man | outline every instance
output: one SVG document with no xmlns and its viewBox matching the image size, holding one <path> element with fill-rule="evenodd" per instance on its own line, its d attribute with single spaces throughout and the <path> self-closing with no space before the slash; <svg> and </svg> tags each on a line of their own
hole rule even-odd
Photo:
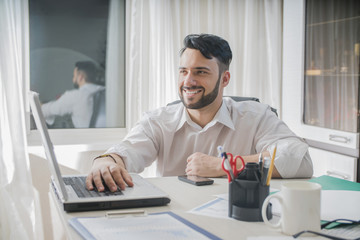
<svg viewBox="0 0 360 240">
<path fill-rule="evenodd" d="M 73 75 L 73 82 L 75 89 L 67 91 L 58 99 L 47 103 L 42 105 L 42 110 L 47 123 L 51 125 L 54 123 L 56 116 L 61 116 L 70 115 L 75 128 L 89 128 L 90 123 L 93 111 L 93 98 L 94 94 L 105 89 L 104 87 L 96 84 L 95 85 L 98 72 L 96 65 L 90 61 L 80 61 L 75 64 Z"/>
<path fill-rule="evenodd" d="M 254 101 L 236 102 L 228 98 L 223 98 L 223 90 L 229 84 L 230 78 L 229 67 L 232 57 L 232 52 L 227 42 L 221 38 L 213 35 L 188 35 L 184 40 L 184 47 L 180 53 L 179 80 L 178 78 L 179 93 L 182 103 L 161 108 L 146 114 L 121 143 L 109 149 L 106 154 L 95 158 L 91 171 L 87 178 L 87 187 L 90 191 L 96 186 L 100 192 L 104 189 L 102 178 L 111 191 L 116 190 L 116 184 L 122 189 L 127 185 L 134 186 L 128 172 L 140 172 L 157 158 L 157 175 L 164 176 L 188 174 L 209 177 L 218 177 L 226 174 L 221 167 L 222 158 L 218 157 L 217 146 L 222 145 L 225 151 L 242 156 L 246 162 L 257 162 L 261 152 L 265 156 L 269 156 L 276 144 L 277 148 L 273 177 L 311 177 L 313 172 L 311 159 L 307 151 L 308 145 L 290 131 L 286 125 L 271 111 L 269 106 Z M 242 164 L 238 162 L 239 169 Z"/>
</svg>

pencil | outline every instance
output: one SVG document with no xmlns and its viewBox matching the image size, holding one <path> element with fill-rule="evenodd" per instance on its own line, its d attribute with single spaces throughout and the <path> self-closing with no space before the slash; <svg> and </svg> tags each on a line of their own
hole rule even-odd
<svg viewBox="0 0 360 240">
<path fill-rule="evenodd" d="M 267 177 L 266 185 L 268 186 L 270 185 L 270 181 L 271 179 L 274 166 L 274 161 L 276 153 L 277 148 L 277 144 L 274 149 L 270 165 Z"/>
</svg>

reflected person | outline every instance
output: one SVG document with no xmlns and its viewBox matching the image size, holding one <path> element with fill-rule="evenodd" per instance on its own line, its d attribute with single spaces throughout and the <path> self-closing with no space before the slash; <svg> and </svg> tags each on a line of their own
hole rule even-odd
<svg viewBox="0 0 360 240">
<path fill-rule="evenodd" d="M 71 117 L 72 123 L 75 128 L 89 128 L 90 123 L 92 116 L 94 103 L 93 98 L 94 94 L 105 89 L 105 87 L 97 84 L 98 69 L 94 62 L 88 61 L 80 61 L 75 63 L 75 67 L 73 73 L 73 79 L 74 89 L 66 91 L 56 100 L 43 104 L 42 105 L 42 110 L 47 123 L 50 125 L 54 124 L 56 117 L 70 115 Z"/>
<path fill-rule="evenodd" d="M 178 71 L 178 93 L 182 102 L 164 107 L 145 113 L 143 117 L 121 142 L 107 150 L 104 154 L 94 159 L 92 168 L 87 178 L 87 189 L 92 190 L 96 186 L 99 191 L 104 190 L 102 178 L 111 191 L 115 191 L 118 185 L 123 190 L 126 185 L 134 186 L 129 172 L 141 172 L 156 160 L 157 176 L 196 175 L 206 177 L 218 177 L 226 175 L 221 166 L 222 159 L 218 155 L 217 147 L 221 144 L 226 152 L 242 156 L 246 162 L 257 162 L 261 152 L 265 156 L 270 156 L 275 146 L 277 147 L 273 177 L 292 178 L 311 177 L 313 172 L 312 162 L 308 152 L 308 145 L 300 138 L 295 135 L 271 110 L 268 105 L 252 101 L 236 102 L 230 98 L 223 97 L 223 92 L 230 82 L 229 66 L 232 58 L 232 53 L 227 41 L 215 35 L 204 34 L 187 36 L 184 40 L 184 46 L 180 52 L 180 63 Z M 238 169 L 242 163 L 238 161 Z"/>
</svg>

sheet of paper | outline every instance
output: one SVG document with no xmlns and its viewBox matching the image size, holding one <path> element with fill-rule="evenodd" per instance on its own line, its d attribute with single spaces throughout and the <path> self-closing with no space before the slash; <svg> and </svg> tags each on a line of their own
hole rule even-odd
<svg viewBox="0 0 360 240">
<path fill-rule="evenodd" d="M 214 195 L 218 198 L 222 198 L 220 199 L 228 200 L 229 198 L 229 194 L 225 193 L 226 194 L 222 194 Z"/>
<path fill-rule="evenodd" d="M 227 193 L 225 194 L 221 194 L 215 195 L 217 198 L 206 203 L 189 211 L 189 213 L 219 218 L 229 218 L 228 215 L 228 201 L 229 197 Z M 277 202 L 276 199 L 273 204 L 273 209 L 276 211 L 272 211 L 277 213 L 280 212 L 280 207 Z M 275 192 L 279 190 L 273 188 L 272 188 L 271 187 L 270 192 Z M 275 208 L 274 209 L 274 204 L 275 204 Z"/>
<path fill-rule="evenodd" d="M 212 217 L 221 218 L 229 218 L 228 215 L 228 200 L 226 199 L 221 198 L 217 198 L 204 204 L 189 211 L 189 213 L 208 216 Z"/>
<path fill-rule="evenodd" d="M 137 217 L 131 217 L 109 218 L 104 217 L 94 218 L 79 218 L 73 219 L 69 222 L 76 230 L 86 232 L 88 239 L 108 240 L 115 239 L 126 239 L 128 240 L 147 239 L 151 240 L 166 239 L 219 239 L 217 237 L 194 225 L 184 223 L 187 221 L 174 214 L 157 214 L 152 215 Z M 84 232 L 80 234 L 84 236 Z"/>
<path fill-rule="evenodd" d="M 355 220 L 360 220 L 360 191 L 353 191 L 331 190 L 322 191 L 321 200 L 321 220 L 332 220 L 340 218 Z"/>
<path fill-rule="evenodd" d="M 360 220 L 360 206 L 359 202 L 360 198 L 360 191 L 352 191 L 330 190 L 323 190 L 321 198 L 321 220 L 332 220 L 342 218 L 356 220 Z M 221 194 L 217 196 L 216 194 L 217 198 L 204 204 L 189 211 L 191 213 L 221 218 L 228 218 L 228 194 Z M 275 216 L 281 215 L 281 207 L 277 199 L 271 199 L 272 207 L 272 211 Z"/>
<path fill-rule="evenodd" d="M 359 205 L 360 197 L 360 191 L 353 191 L 331 190 L 322 190 L 321 193 L 321 220 L 324 220 L 328 221 L 341 218 L 346 219 L 356 220 L 360 220 L 360 203 Z M 272 211 L 274 215 L 281 216 L 281 205 L 277 199 L 273 199 L 270 201 L 272 204 Z"/>
<path fill-rule="evenodd" d="M 335 228 L 333 229 L 324 229 L 320 232 L 331 236 L 348 239 L 358 239 L 360 236 L 360 225 L 350 225 L 348 226 Z M 285 236 L 252 236 L 247 238 L 247 240 L 294 240 L 293 236 L 289 236 L 283 235 Z M 311 240 L 326 239 L 318 236 L 310 237 L 301 237 L 301 236 L 296 239 L 305 240 Z"/>
</svg>

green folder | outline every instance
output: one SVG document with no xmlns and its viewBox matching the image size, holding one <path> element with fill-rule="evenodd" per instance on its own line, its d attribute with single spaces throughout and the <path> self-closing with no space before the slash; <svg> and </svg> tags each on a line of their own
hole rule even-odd
<svg viewBox="0 0 360 240">
<path fill-rule="evenodd" d="M 339 190 L 356 191 L 360 191 L 360 183 L 350 181 L 338 178 L 325 175 L 315 178 L 309 180 L 309 182 L 313 182 L 318 183 L 322 186 L 322 190 Z"/>
<path fill-rule="evenodd" d="M 322 186 L 322 190 L 339 190 L 356 191 L 360 191 L 360 183 L 350 181 L 338 178 L 325 175 L 315 178 L 309 180 L 309 182 L 313 182 L 318 183 Z M 324 228 L 329 229 L 339 226 L 343 225 L 344 224 L 334 222 L 326 227 Z M 322 220 L 321 224 L 328 222 Z"/>
</svg>

